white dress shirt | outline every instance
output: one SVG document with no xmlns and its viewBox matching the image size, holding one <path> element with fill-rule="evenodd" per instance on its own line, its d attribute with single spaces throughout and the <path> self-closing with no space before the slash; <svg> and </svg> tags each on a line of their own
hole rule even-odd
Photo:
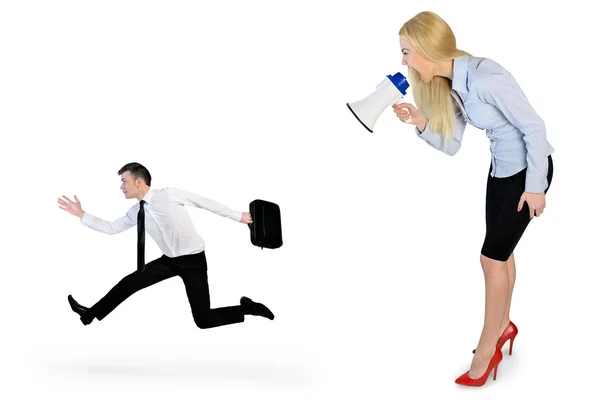
<svg viewBox="0 0 600 411">
<path fill-rule="evenodd" d="M 452 87 L 451 93 L 455 103 L 456 125 L 451 139 L 446 140 L 431 130 L 428 124 L 422 133 L 415 127 L 416 134 L 433 147 L 449 155 L 455 155 L 460 148 L 467 122 L 480 129 L 485 129 L 490 142 L 490 150 L 492 157 L 491 177 L 506 177 L 517 173 L 527 167 L 525 192 L 542 193 L 548 186 L 547 175 L 549 163 L 548 156 L 554 153 L 554 148 L 548 141 L 544 122 L 532 107 L 513 76 L 503 66 L 488 58 L 469 56 L 460 56 L 454 60 Z"/>
<path fill-rule="evenodd" d="M 185 207 L 187 205 L 205 209 L 221 216 L 240 222 L 242 217 L 242 213 L 231 209 L 214 201 L 191 192 L 172 187 L 168 187 L 160 189 L 150 189 L 143 198 L 144 202 L 145 228 L 164 254 L 170 257 L 199 253 L 204 251 L 205 243 L 203 239 L 196 231 L 188 212 Z M 126 215 L 111 222 L 96 217 L 86 212 L 82 218 L 81 223 L 97 231 L 109 234 L 118 234 L 136 225 L 138 212 L 140 208 L 139 202 L 128 210 Z"/>
</svg>

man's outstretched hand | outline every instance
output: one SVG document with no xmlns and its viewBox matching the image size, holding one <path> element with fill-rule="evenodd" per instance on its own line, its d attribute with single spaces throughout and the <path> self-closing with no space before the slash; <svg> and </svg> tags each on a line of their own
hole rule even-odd
<svg viewBox="0 0 600 411">
<path fill-rule="evenodd" d="M 240 221 L 241 223 L 250 224 L 252 223 L 252 218 L 250 213 L 248 212 L 242 212 L 242 217 Z"/>
<path fill-rule="evenodd" d="M 68 212 L 70 214 L 82 218 L 84 214 L 81 204 L 76 195 L 74 197 L 75 201 L 70 200 L 69 198 L 63 195 L 62 198 L 58 198 L 59 209 L 60 208 Z"/>
</svg>

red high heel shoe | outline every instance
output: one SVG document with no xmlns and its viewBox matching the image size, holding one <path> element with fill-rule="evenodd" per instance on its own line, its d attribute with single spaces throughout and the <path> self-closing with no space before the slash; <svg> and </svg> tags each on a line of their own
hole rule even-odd
<svg viewBox="0 0 600 411">
<path fill-rule="evenodd" d="M 501 351 L 497 346 L 495 352 L 491 359 L 487 369 L 485 373 L 480 377 L 476 379 L 472 379 L 468 374 L 468 371 L 463 374 L 454 381 L 458 384 L 468 386 L 482 386 L 486 383 L 490 373 L 493 368 L 494 372 L 493 379 L 496 380 L 497 370 L 499 364 L 502 360 L 503 356 Z"/>
<path fill-rule="evenodd" d="M 513 344 L 514 340 L 518 333 L 518 330 L 515 324 L 511 320 L 505 329 L 498 341 L 497 346 L 501 351 L 506 341 L 510 339 L 509 355 L 512 355 Z M 473 353 L 477 352 L 473 349 Z"/>
</svg>

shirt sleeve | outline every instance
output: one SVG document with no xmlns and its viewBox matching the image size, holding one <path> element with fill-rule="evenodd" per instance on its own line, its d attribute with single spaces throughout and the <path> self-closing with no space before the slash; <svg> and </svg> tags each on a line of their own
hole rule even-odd
<svg viewBox="0 0 600 411">
<path fill-rule="evenodd" d="M 172 187 L 170 186 L 169 191 L 174 200 L 178 203 L 184 205 L 192 206 L 210 211 L 223 217 L 229 218 L 237 222 L 240 222 L 242 217 L 242 212 L 237 211 L 215 201 L 201 196 L 195 193 L 188 191 Z"/>
<path fill-rule="evenodd" d="M 495 106 L 502 112 L 506 119 L 522 132 L 526 147 L 527 153 L 526 157 L 527 165 L 525 192 L 542 193 L 547 187 L 547 177 L 548 165 L 546 132 L 545 123 L 534 110 L 521 90 L 516 85 L 514 79 L 505 72 L 487 69 L 479 80 L 479 84 L 477 88 L 479 97 L 484 101 Z"/>
<path fill-rule="evenodd" d="M 448 155 L 453 156 L 457 153 L 461 146 L 462 137 L 463 137 L 466 126 L 466 120 L 462 114 L 462 112 L 455 102 L 453 102 L 454 111 L 456 120 L 455 126 L 451 138 L 446 138 L 430 129 L 428 120 L 425 129 L 421 133 L 417 127 L 415 127 L 416 134 L 427 143 L 436 149 Z"/>
<path fill-rule="evenodd" d="M 112 235 L 123 232 L 137 224 L 137 218 L 133 218 L 135 213 L 131 208 L 125 216 L 121 217 L 114 221 L 110 222 L 94 216 L 86 212 L 82 218 L 81 223 L 96 231 Z"/>
</svg>

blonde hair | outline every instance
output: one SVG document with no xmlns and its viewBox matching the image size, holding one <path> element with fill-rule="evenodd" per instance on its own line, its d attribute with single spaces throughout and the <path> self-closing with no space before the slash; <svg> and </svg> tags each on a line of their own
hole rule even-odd
<svg viewBox="0 0 600 411">
<path fill-rule="evenodd" d="M 457 57 L 470 54 L 456 48 L 456 39 L 449 25 L 438 15 L 429 11 L 419 13 L 403 24 L 399 32 L 399 36 L 407 39 L 424 58 L 432 62 L 448 61 Z M 455 126 L 455 117 L 452 97 L 450 93 L 451 89 L 451 80 L 441 76 L 434 76 L 429 83 L 425 83 L 415 71 L 409 69 L 408 78 L 417 108 L 427 118 L 430 129 L 446 138 L 451 137 Z"/>
</svg>

